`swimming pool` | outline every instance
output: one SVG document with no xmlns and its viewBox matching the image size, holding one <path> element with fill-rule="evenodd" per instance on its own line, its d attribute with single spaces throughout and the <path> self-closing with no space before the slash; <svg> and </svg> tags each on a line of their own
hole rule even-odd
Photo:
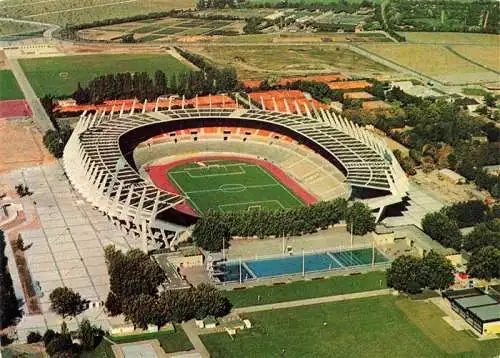
<svg viewBox="0 0 500 358">
<path fill-rule="evenodd" d="M 373 257 L 373 252 L 371 248 L 360 249 L 334 252 L 327 252 L 302 255 L 284 256 L 254 260 L 243 260 L 240 265 L 239 261 L 229 261 L 218 266 L 218 271 L 224 273 L 216 277 L 224 282 L 239 281 L 241 276 L 241 281 L 264 278 L 305 273 L 326 271 L 352 267 L 367 266 L 372 264 Z M 384 263 L 390 261 L 378 249 L 375 249 L 375 264 Z"/>
</svg>

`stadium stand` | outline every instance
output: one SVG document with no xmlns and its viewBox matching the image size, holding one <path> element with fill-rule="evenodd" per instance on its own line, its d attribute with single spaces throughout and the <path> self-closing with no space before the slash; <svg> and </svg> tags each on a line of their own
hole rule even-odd
<svg viewBox="0 0 500 358">
<path fill-rule="evenodd" d="M 295 173 L 305 185 L 310 185 L 322 197 L 341 195 L 346 190 L 344 185 L 332 185 L 340 182 L 351 187 L 376 192 L 377 196 L 366 199 L 367 204 L 377 212 L 377 220 L 381 217 L 385 206 L 400 202 L 407 195 L 408 180 L 391 151 L 371 133 L 346 120 L 332 112 L 306 104 L 302 115 L 274 112 L 256 108 L 247 109 L 240 106 L 238 96 L 233 108 L 197 105 L 195 100 L 194 108 L 188 108 L 183 100 L 178 109 L 160 110 L 158 105 L 150 112 L 146 103 L 140 108 L 133 107 L 127 112 L 124 104 L 117 113 L 112 107 L 110 112 L 83 113 L 64 151 L 64 165 L 67 176 L 83 197 L 104 213 L 120 228 L 141 240 L 143 249 L 149 251 L 161 245 L 172 248 L 176 245 L 180 234 L 186 230 L 187 221 L 178 220 L 174 209 L 186 200 L 182 195 L 158 189 L 141 171 L 140 163 L 146 163 L 150 158 L 141 158 L 139 153 L 148 147 L 140 144 L 152 138 L 160 143 L 155 145 L 155 151 L 163 145 L 169 155 L 182 155 L 208 150 L 217 152 L 228 151 L 242 153 L 275 161 L 278 166 L 289 166 L 299 158 L 303 159 L 298 165 L 308 172 L 305 176 L 298 169 Z M 331 188 L 326 192 L 320 192 L 324 178 L 331 178 Z M 241 134 L 241 128 L 249 128 L 254 130 L 250 135 Z M 166 139 L 177 144 L 161 143 Z M 243 141 L 244 137 L 251 137 L 252 140 Z M 167 102 L 174 102 L 171 97 Z"/>
</svg>

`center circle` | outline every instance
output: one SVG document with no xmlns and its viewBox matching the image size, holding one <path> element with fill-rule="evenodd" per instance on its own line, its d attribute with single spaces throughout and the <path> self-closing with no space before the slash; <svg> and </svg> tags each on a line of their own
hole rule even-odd
<svg viewBox="0 0 500 358">
<path fill-rule="evenodd" d="M 219 188 L 220 191 L 225 192 L 241 192 L 246 190 L 246 186 L 242 184 L 222 184 Z"/>
</svg>

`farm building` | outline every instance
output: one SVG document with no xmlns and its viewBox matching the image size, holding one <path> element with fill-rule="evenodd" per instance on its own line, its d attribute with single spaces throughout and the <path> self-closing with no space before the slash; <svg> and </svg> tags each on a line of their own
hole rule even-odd
<svg viewBox="0 0 500 358">
<path fill-rule="evenodd" d="M 450 303 L 452 309 L 457 313 L 478 332 L 483 335 L 494 335 L 500 333 L 500 303 L 493 297 L 476 288 L 470 289 L 443 292 L 443 295 Z"/>
</svg>

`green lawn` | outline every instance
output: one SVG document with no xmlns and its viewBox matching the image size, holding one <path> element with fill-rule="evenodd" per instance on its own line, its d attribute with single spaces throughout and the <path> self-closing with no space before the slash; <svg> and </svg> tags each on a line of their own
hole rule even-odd
<svg viewBox="0 0 500 358">
<path fill-rule="evenodd" d="M 196 163 L 184 164 L 169 170 L 167 174 L 170 181 L 180 189 L 187 196 L 192 207 L 200 213 L 213 209 L 221 211 L 234 211 L 258 209 L 264 208 L 273 210 L 303 206 L 303 202 L 288 189 L 264 169 L 257 165 L 235 161 L 207 161 L 204 167 Z"/>
<path fill-rule="evenodd" d="M 24 96 L 13 74 L 10 70 L 0 70 L 0 100 L 9 100 L 24 99 Z"/>
<path fill-rule="evenodd" d="M 398 298 L 390 296 L 382 296 L 373 298 L 360 299 L 287 309 L 274 310 L 242 315 L 242 318 L 248 318 L 252 323 L 253 328 L 239 332 L 233 340 L 225 333 L 202 335 L 201 338 L 213 358 L 250 357 L 312 357 L 339 357 L 404 358 L 411 357 L 420 358 L 457 357 L 466 358 L 495 357 L 500 351 L 500 340 L 480 342 L 471 337 L 468 333 L 455 331 L 442 319 L 443 313 L 431 303 L 412 301 L 406 298 Z M 423 320 L 423 325 L 416 324 L 407 315 L 408 313 Z M 404 305 L 405 311 L 399 308 Z"/>
<path fill-rule="evenodd" d="M 244 307 L 248 306 L 266 304 L 320 297 L 375 290 L 386 288 L 386 276 L 385 272 L 379 271 L 375 271 L 363 274 L 348 276 L 336 276 L 326 279 L 307 281 L 297 281 L 285 285 L 267 286 L 259 286 L 242 290 L 224 291 L 225 295 L 229 298 L 234 307 Z"/>
<path fill-rule="evenodd" d="M 155 71 L 162 70 L 167 74 L 188 71 L 188 68 L 182 63 L 176 59 L 168 55 L 148 54 L 132 55 L 87 55 L 47 58 L 29 59 L 20 60 L 21 65 L 33 88 L 39 97 L 49 94 L 56 96 L 64 96 L 71 95 L 76 88 L 78 82 L 84 85 L 94 77 L 111 73 L 128 72 L 148 72 L 153 76 Z"/>
</svg>

